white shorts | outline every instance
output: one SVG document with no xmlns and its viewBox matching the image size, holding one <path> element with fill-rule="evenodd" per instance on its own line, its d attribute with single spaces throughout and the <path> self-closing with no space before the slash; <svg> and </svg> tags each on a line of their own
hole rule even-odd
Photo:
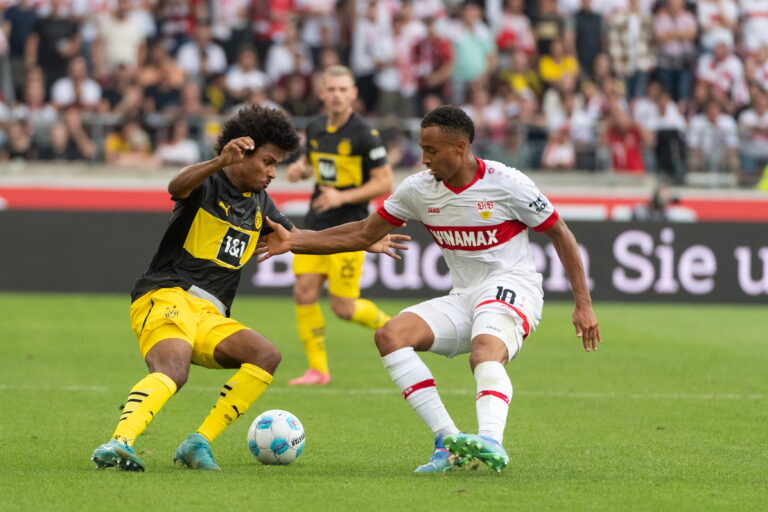
<svg viewBox="0 0 768 512">
<path fill-rule="evenodd" d="M 501 338 L 507 347 L 510 361 L 516 356 L 524 339 L 534 330 L 540 321 L 543 304 L 543 295 L 541 290 L 520 281 L 507 278 L 494 278 L 480 284 L 474 288 L 429 300 L 402 310 L 418 315 L 428 324 L 434 335 L 434 341 L 429 351 L 450 357 L 471 352 L 471 342 L 478 334 L 488 334 Z"/>
</svg>

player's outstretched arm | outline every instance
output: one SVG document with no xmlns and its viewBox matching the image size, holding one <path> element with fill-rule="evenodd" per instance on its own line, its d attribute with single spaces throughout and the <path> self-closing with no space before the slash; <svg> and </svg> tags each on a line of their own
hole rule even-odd
<svg viewBox="0 0 768 512">
<path fill-rule="evenodd" d="M 400 259 L 399 255 L 395 253 L 394 249 L 407 250 L 408 247 L 399 242 L 410 240 L 410 236 L 390 233 L 396 227 L 381 218 L 378 214 L 373 213 L 368 218 L 319 231 L 303 230 L 288 231 L 281 225 L 268 218 L 265 220 L 273 232 L 258 243 L 256 251 L 260 262 L 265 260 L 272 256 L 288 252 L 312 254 L 328 254 L 364 250 L 381 253 L 396 259 Z"/>
<path fill-rule="evenodd" d="M 551 227 L 543 232 L 552 242 L 565 269 L 571 285 L 575 302 L 575 309 L 572 316 L 577 335 L 581 340 L 586 351 L 595 351 L 601 340 L 597 319 L 592 306 L 591 296 L 588 287 L 581 257 L 575 237 L 562 219 L 558 219 Z"/>
<path fill-rule="evenodd" d="M 224 147 L 219 155 L 213 159 L 184 167 L 169 183 L 168 191 L 174 199 L 182 199 L 187 197 L 206 179 L 219 170 L 236 163 L 242 162 L 245 158 L 246 152 L 255 150 L 254 141 L 249 137 L 242 137 L 229 141 Z"/>
</svg>

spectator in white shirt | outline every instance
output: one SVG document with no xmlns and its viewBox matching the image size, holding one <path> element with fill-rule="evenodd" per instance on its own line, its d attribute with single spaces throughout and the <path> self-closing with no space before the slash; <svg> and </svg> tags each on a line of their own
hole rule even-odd
<svg viewBox="0 0 768 512">
<path fill-rule="evenodd" d="M 182 70 L 186 73 L 188 77 L 198 77 L 224 73 L 227 67 L 227 62 L 226 55 L 222 47 L 212 41 L 211 27 L 204 24 L 199 24 L 196 29 L 194 40 L 186 43 L 181 46 L 177 54 L 177 61 Z"/>
<path fill-rule="evenodd" d="M 8 142 L 7 129 L 8 124 L 10 124 L 12 120 L 11 115 L 11 111 L 0 96 L 0 161 L 3 157 L 3 149 Z"/>
<path fill-rule="evenodd" d="M 376 57 L 384 35 L 389 33 L 389 26 L 379 19 L 379 12 L 375 3 L 371 2 L 366 9 L 364 16 L 360 16 L 355 20 L 351 41 L 350 67 L 355 75 L 360 99 L 363 103 L 367 111 L 372 111 L 377 102 L 378 89 L 374 81 L 376 69 Z"/>
<path fill-rule="evenodd" d="M 685 132 L 687 123 L 679 108 L 668 91 L 662 90 L 658 96 L 658 114 L 655 120 L 655 157 L 658 171 L 666 173 L 675 184 L 683 184 L 685 180 L 686 164 Z"/>
<path fill-rule="evenodd" d="M 101 99 L 102 91 L 98 83 L 92 79 L 88 77 L 86 59 L 80 55 L 70 60 L 68 68 L 68 75 L 55 81 L 51 90 L 51 98 L 52 102 L 58 109 L 62 110 L 71 106 L 76 106 L 84 110 L 94 110 L 98 105 Z"/>
<path fill-rule="evenodd" d="M 712 50 L 717 43 L 725 40 L 732 49 L 735 43 L 734 36 L 738 28 L 739 8 L 736 1 L 730 0 L 698 0 L 696 7 L 699 25 L 701 29 L 700 43 L 704 49 L 708 51 Z"/>
<path fill-rule="evenodd" d="M 270 47 L 268 51 L 265 66 L 265 71 L 272 83 L 277 83 L 283 76 L 297 72 L 308 76 L 312 71 L 312 60 L 310 51 L 307 45 L 299 40 L 297 28 L 294 23 L 286 23 L 283 34 L 282 40 L 274 43 Z"/>
<path fill-rule="evenodd" d="M 238 56 L 237 63 L 232 66 L 228 72 L 226 78 L 226 85 L 228 94 L 238 101 L 242 101 L 252 91 L 258 89 L 266 89 L 269 84 L 269 77 L 262 71 L 258 67 L 258 58 L 255 48 L 249 47 L 245 47 L 240 52 Z"/>
<path fill-rule="evenodd" d="M 426 34 L 422 22 L 408 19 L 410 10 L 404 10 L 393 17 L 390 37 L 392 42 L 388 44 L 383 42 L 379 43 L 376 57 L 378 69 L 374 80 L 379 89 L 379 95 L 377 109 L 380 115 L 394 114 L 403 117 L 413 117 L 415 110 L 415 94 L 418 88 L 416 63 L 414 59 L 414 49 L 417 42 Z"/>
<path fill-rule="evenodd" d="M 137 19 L 130 16 L 129 0 L 118 0 L 114 12 L 102 18 L 98 26 L 98 35 L 94 47 L 94 53 L 93 58 L 96 70 L 96 76 L 112 74 L 121 66 L 131 70 L 135 69 L 145 60 L 147 48 L 145 42 L 145 35 L 142 27 Z"/>
<path fill-rule="evenodd" d="M 300 40 L 309 46 L 315 67 L 320 63 L 320 53 L 323 47 L 337 47 L 339 42 L 340 27 L 334 13 L 336 0 L 294 0 L 293 8 L 300 13 L 302 18 Z"/>
<path fill-rule="evenodd" d="M 506 121 L 504 108 L 502 100 L 498 98 L 492 98 L 488 91 L 484 87 L 476 86 L 470 90 L 470 102 L 460 106 L 474 122 L 477 141 L 480 144 L 491 142 L 496 143 L 500 143 L 504 136 L 506 125 Z"/>
<path fill-rule="evenodd" d="M 749 81 L 749 86 L 758 86 L 763 92 L 768 92 L 768 45 L 761 45 L 750 55 L 746 59 L 744 64 L 745 74 Z"/>
<path fill-rule="evenodd" d="M 738 170 L 738 134 L 736 122 L 733 117 L 722 112 L 721 106 L 715 101 L 710 101 L 706 107 L 706 112 L 695 116 L 691 121 L 687 141 L 689 150 L 691 170 L 715 173 L 726 171 L 734 172 Z"/>
<path fill-rule="evenodd" d="M 31 136 L 34 143 L 38 148 L 46 147 L 49 143 L 51 127 L 58 120 L 58 112 L 51 104 L 45 101 L 45 92 L 42 80 L 31 80 L 26 83 L 24 91 L 24 103 L 20 102 L 15 106 L 11 112 L 12 118 L 20 122 L 24 128 L 27 134 Z"/>
<path fill-rule="evenodd" d="M 651 81 L 648 84 L 644 95 L 634 99 L 630 104 L 630 108 L 632 115 L 644 130 L 651 132 L 655 131 L 660 114 L 658 101 L 661 91 L 661 86 L 659 82 Z"/>
<path fill-rule="evenodd" d="M 184 166 L 201 160 L 200 149 L 196 141 L 189 137 L 189 128 L 187 120 L 182 118 L 175 121 L 171 128 L 171 134 L 168 140 L 160 144 L 155 152 L 155 156 L 165 165 Z"/>
<path fill-rule="evenodd" d="M 630 9 L 631 0 L 601 0 L 594 3 L 597 11 L 604 16 L 609 18 L 618 14 L 622 14 Z M 656 0 L 640 0 L 639 5 L 641 12 L 647 14 L 651 14 Z"/>
<path fill-rule="evenodd" d="M 563 121 L 557 126 L 550 126 L 547 143 L 543 152 L 541 162 L 543 169 L 556 170 L 573 170 L 576 163 L 576 153 L 574 145 L 569 136 L 570 131 L 570 126 L 567 121 Z"/>
<path fill-rule="evenodd" d="M 240 48 L 251 41 L 252 37 L 249 15 L 251 7 L 251 0 L 217 0 L 210 3 L 212 33 L 213 39 L 223 47 L 227 55 L 228 61 L 234 61 Z"/>
<path fill-rule="evenodd" d="M 414 18 L 423 21 L 428 18 L 435 19 L 443 19 L 446 15 L 446 8 L 444 0 L 411 0 L 411 4 Z"/>
<path fill-rule="evenodd" d="M 744 67 L 741 61 L 731 50 L 728 40 L 725 36 L 718 36 L 721 38 L 715 42 L 712 52 L 703 54 L 699 59 L 697 67 L 696 78 L 708 84 L 712 89 L 715 96 L 724 97 L 730 102 L 733 109 L 749 104 L 749 93 L 745 78 Z"/>
<path fill-rule="evenodd" d="M 754 172 L 762 170 L 768 163 L 768 96 L 763 92 L 755 91 L 752 96 L 752 107 L 739 114 L 738 123 L 741 141 L 740 150 L 742 169 L 747 172 Z"/>
<path fill-rule="evenodd" d="M 761 45 L 768 45 L 768 3 L 764 0 L 741 0 L 741 6 L 743 19 L 742 28 L 742 40 L 744 48 L 748 54 L 754 53 Z"/>
<path fill-rule="evenodd" d="M 597 117 L 585 107 L 583 97 L 579 94 L 568 94 L 563 98 L 564 112 L 564 123 L 568 126 L 570 140 L 574 146 L 575 154 L 575 161 L 574 165 L 576 169 L 593 170 L 597 168 L 597 155 L 596 151 L 597 133 Z"/>
</svg>

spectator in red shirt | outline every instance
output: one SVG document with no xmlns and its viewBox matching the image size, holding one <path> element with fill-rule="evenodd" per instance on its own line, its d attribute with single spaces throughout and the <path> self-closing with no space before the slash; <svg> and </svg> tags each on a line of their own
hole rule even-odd
<svg viewBox="0 0 768 512">
<path fill-rule="evenodd" d="M 606 121 L 607 126 L 604 135 L 604 142 L 610 150 L 611 156 L 611 166 L 613 170 L 621 172 L 638 173 L 644 173 L 643 150 L 644 134 L 639 125 L 631 119 L 629 115 L 621 109 L 614 107 Z"/>
<path fill-rule="evenodd" d="M 498 50 L 504 56 L 503 63 L 508 65 L 513 53 L 520 50 L 531 56 L 536 53 L 536 41 L 534 37 L 529 18 L 524 14 L 524 0 L 506 0 L 502 14 L 498 19 L 490 19 L 489 22 L 493 30 Z"/>
</svg>

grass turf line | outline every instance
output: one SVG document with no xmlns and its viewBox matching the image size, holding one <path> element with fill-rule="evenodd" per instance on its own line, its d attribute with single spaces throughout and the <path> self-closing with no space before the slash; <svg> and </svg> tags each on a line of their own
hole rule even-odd
<svg viewBox="0 0 768 512">
<path fill-rule="evenodd" d="M 136 445 L 149 470 L 141 475 L 96 470 L 87 457 L 111 433 L 128 390 L 145 372 L 127 318 L 128 299 L 123 296 L 0 294 L 0 404 L 0 510 L 221 510 L 222 506 L 287 507 L 296 510 L 432 510 L 448 508 L 502 506 L 506 510 L 760 510 L 768 499 L 767 405 L 765 311 L 762 307 L 613 304 L 596 305 L 605 342 L 595 354 L 585 354 L 572 332 L 569 303 L 547 303 L 541 328 L 529 338 L 518 358 L 507 366 L 517 395 L 512 400 L 505 440 L 511 464 L 501 475 L 484 469 L 418 477 L 410 471 L 429 457 L 432 437 L 399 396 L 380 363 L 369 331 L 333 318 L 325 307 L 333 384 L 327 389 L 292 389 L 284 383 L 305 370 L 304 354 L 295 334 L 291 300 L 240 297 L 232 315 L 270 337 L 285 355 L 272 388 L 213 445 L 214 453 L 223 471 L 214 475 L 175 468 L 172 464 L 173 449 L 198 425 L 215 401 L 220 386 L 232 372 L 194 368 L 187 387 L 169 402 Z M 244 440 L 249 423 L 259 412 L 273 408 L 288 409 L 300 418 L 308 432 L 305 452 L 295 464 L 285 467 L 261 466 L 249 453 Z M 476 429 L 472 378 L 465 356 L 450 360 L 429 354 L 424 356 L 460 429 Z M 394 313 L 411 302 L 378 301 L 387 312 Z"/>
</svg>

